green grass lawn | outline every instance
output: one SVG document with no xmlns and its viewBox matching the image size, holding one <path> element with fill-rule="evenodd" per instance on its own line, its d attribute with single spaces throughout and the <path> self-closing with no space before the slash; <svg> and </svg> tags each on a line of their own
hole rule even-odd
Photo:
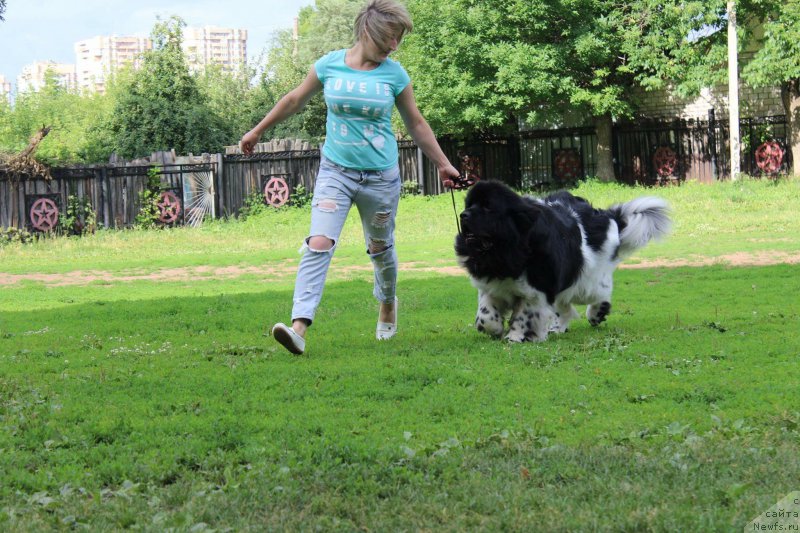
<svg viewBox="0 0 800 533">
<path fill-rule="evenodd" d="M 592 329 L 584 319 L 542 344 L 509 345 L 483 336 L 471 328 L 477 297 L 466 276 L 436 270 L 453 266 L 454 215 L 450 197 L 408 198 L 401 200 L 397 250 L 405 267 L 400 277 L 400 334 L 388 343 L 373 340 L 376 315 L 369 272 L 347 267 L 368 265 L 356 216 L 349 220 L 304 357 L 291 356 L 264 334 L 273 322 L 289 318 L 293 279 L 257 272 L 222 278 L 207 275 L 169 281 L 117 280 L 113 277 L 203 266 L 295 267 L 309 212 L 289 210 L 247 220 L 159 232 L 105 232 L 83 239 L 44 240 L 31 245 L 0 248 L 0 274 L 106 272 L 112 277 L 77 285 L 25 280 L 0 286 L 0 529 L 14 531 L 82 529 L 163 531 L 288 530 L 740 531 L 751 519 L 800 486 L 800 363 L 800 265 L 735 266 L 722 259 L 706 267 L 622 269 L 617 273 L 613 313 L 601 327 Z M 669 240 L 649 247 L 629 262 L 671 263 L 688 258 L 723 258 L 738 254 L 782 257 L 799 251 L 800 187 L 797 181 L 753 182 L 645 190 L 590 183 L 575 191 L 603 207 L 642 194 L 663 194 L 673 205 L 677 227 Z"/>
</svg>

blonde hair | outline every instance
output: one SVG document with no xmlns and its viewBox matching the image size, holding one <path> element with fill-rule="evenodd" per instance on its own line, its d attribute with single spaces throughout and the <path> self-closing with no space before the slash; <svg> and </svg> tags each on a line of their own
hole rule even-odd
<svg viewBox="0 0 800 533">
<path fill-rule="evenodd" d="M 354 27 L 354 33 L 357 41 L 369 37 L 380 46 L 385 47 L 393 37 L 397 36 L 399 42 L 404 35 L 411 32 L 413 28 L 411 18 L 405 6 L 393 0 L 370 0 L 356 17 Z"/>
</svg>

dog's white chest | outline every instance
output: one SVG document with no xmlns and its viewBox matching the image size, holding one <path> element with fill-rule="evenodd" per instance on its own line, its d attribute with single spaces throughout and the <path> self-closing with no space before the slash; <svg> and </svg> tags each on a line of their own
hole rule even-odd
<svg viewBox="0 0 800 533">
<path fill-rule="evenodd" d="M 508 305 L 519 299 L 530 301 L 545 299 L 545 294 L 531 286 L 527 281 L 523 275 L 519 278 L 515 279 L 507 278 L 501 279 L 471 278 L 473 286 L 482 292 L 492 296 L 493 299 L 503 301 Z"/>
</svg>

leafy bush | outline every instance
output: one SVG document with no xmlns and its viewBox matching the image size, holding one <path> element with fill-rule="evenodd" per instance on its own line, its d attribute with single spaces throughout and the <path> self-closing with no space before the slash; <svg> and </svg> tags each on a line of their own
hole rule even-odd
<svg viewBox="0 0 800 533">
<path fill-rule="evenodd" d="M 270 207 L 265 203 L 264 198 L 260 191 L 257 190 L 252 192 L 245 198 L 243 206 L 238 210 L 238 218 L 243 221 L 250 217 L 259 215 L 267 211 Z"/>
<path fill-rule="evenodd" d="M 92 207 L 89 197 L 83 197 L 79 198 L 73 195 L 69 195 L 67 200 L 67 204 L 64 215 L 60 218 L 59 223 L 61 231 L 65 234 L 82 236 L 87 234 L 94 233 L 96 226 L 96 212 Z"/>
<path fill-rule="evenodd" d="M 21 228 L 9 227 L 4 229 L 0 227 L 0 247 L 11 244 L 16 243 L 26 244 L 32 242 L 34 239 L 34 235 L 26 230 Z"/>
<path fill-rule="evenodd" d="M 413 196 L 421 194 L 420 186 L 418 182 L 414 180 L 408 180 L 403 181 L 401 191 L 401 197 Z"/>
<path fill-rule="evenodd" d="M 313 194 L 305 188 L 303 184 L 298 184 L 293 190 L 290 196 L 289 205 L 298 208 L 302 208 L 310 205 Z"/>
<path fill-rule="evenodd" d="M 139 195 L 140 209 L 135 218 L 134 223 L 134 228 L 139 229 L 151 229 L 159 226 L 160 211 L 158 205 L 161 191 L 160 188 L 161 183 L 159 171 L 157 167 L 153 166 L 148 170 L 148 179 L 146 187 Z"/>
</svg>

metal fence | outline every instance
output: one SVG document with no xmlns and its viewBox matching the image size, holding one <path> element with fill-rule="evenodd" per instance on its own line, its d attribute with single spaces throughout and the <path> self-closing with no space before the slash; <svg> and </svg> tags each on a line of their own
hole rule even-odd
<svg viewBox="0 0 800 533">
<path fill-rule="evenodd" d="M 630 184 L 637 183 L 650 185 L 672 181 L 693 180 L 703 182 L 711 182 L 730 177 L 730 142 L 729 121 L 717 120 L 712 109 L 707 120 L 678 120 L 667 122 L 639 122 L 615 126 L 613 146 L 616 176 L 619 181 Z M 775 175 L 788 172 L 791 167 L 791 152 L 787 144 L 787 125 L 785 116 L 770 116 L 740 120 L 741 144 L 741 172 L 755 176 Z M 765 148 L 777 147 L 775 153 L 769 154 L 772 160 L 766 161 Z"/>
<path fill-rule="evenodd" d="M 594 128 L 575 128 L 572 129 L 533 131 L 521 133 L 519 138 L 520 154 L 520 186 L 524 188 L 536 188 L 545 186 L 566 184 L 596 174 L 596 150 L 597 138 Z"/>
</svg>

